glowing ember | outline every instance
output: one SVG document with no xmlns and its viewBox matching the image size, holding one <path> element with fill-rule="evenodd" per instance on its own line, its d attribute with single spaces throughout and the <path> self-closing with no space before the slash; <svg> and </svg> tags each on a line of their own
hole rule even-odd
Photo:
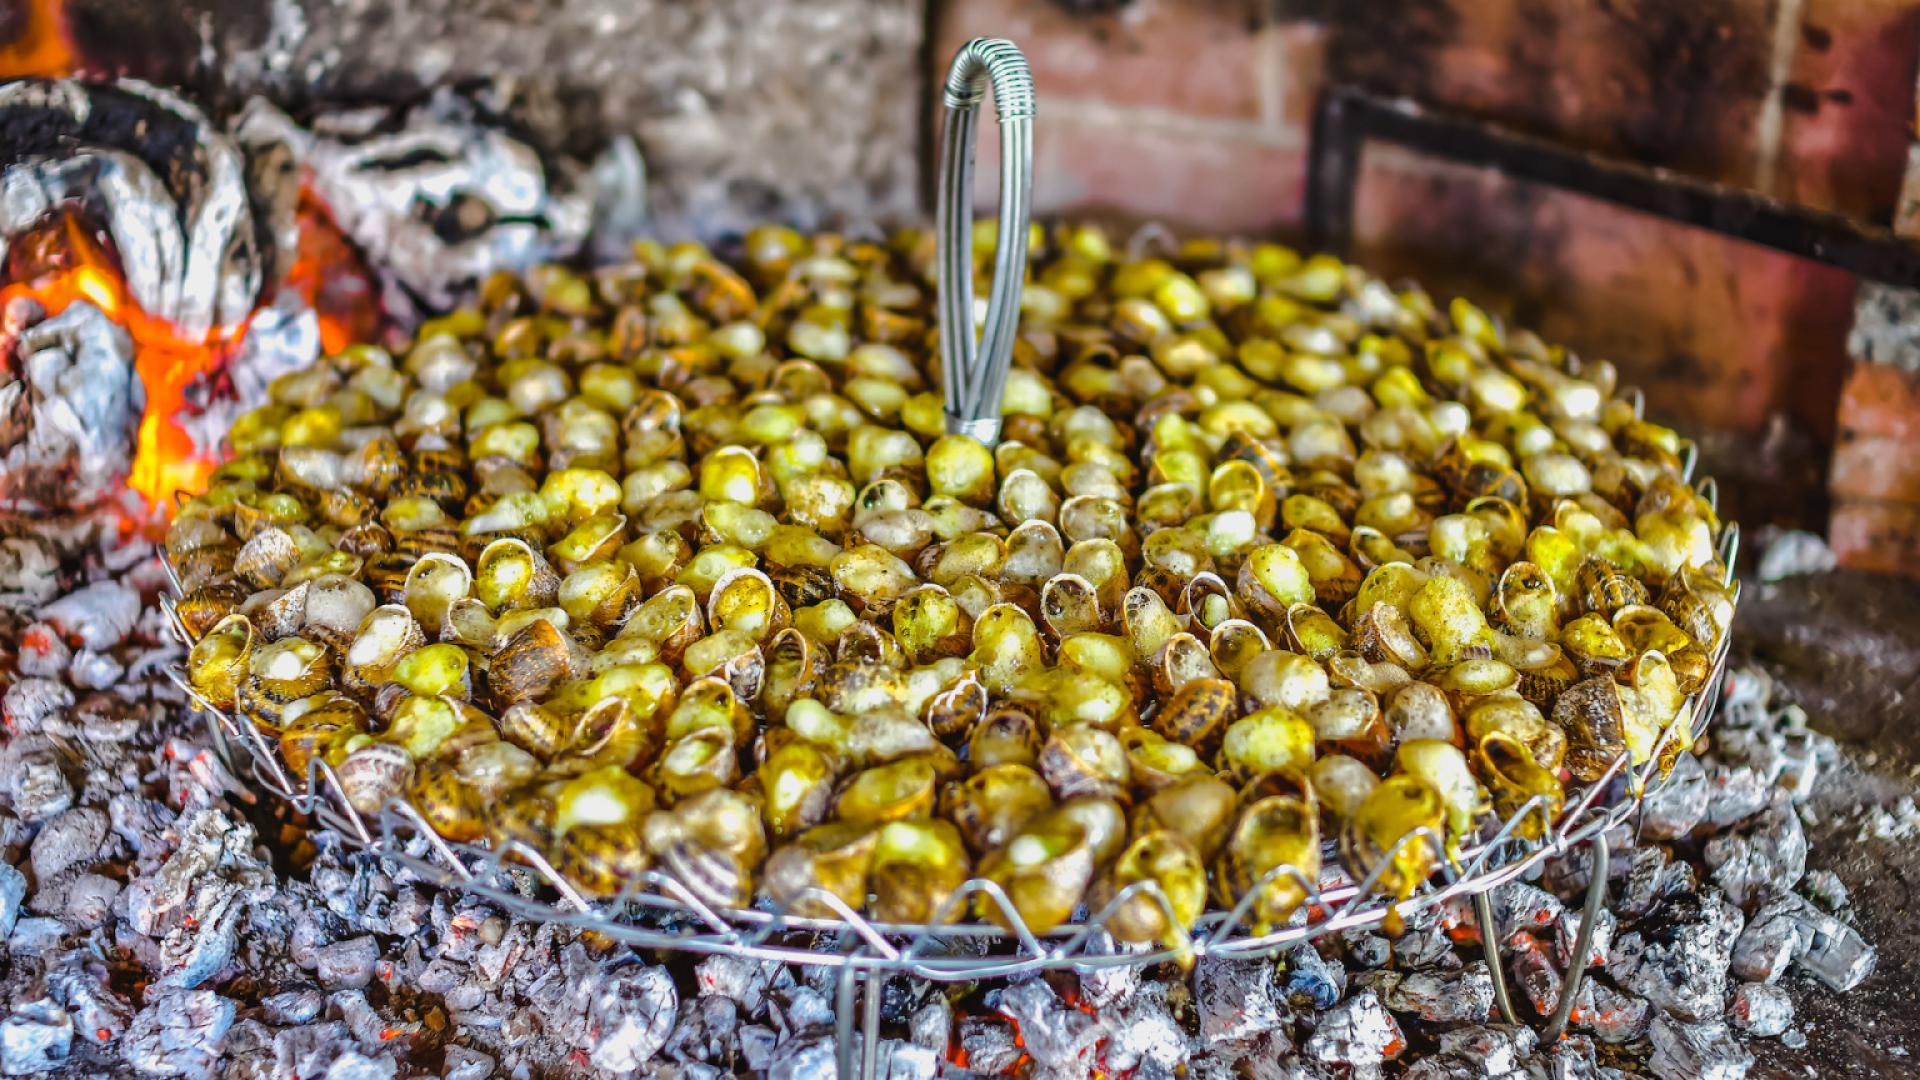
<svg viewBox="0 0 1920 1080">
<path fill-rule="evenodd" d="M 0 80 L 37 76 L 58 77 L 72 74 L 76 69 L 76 57 L 69 38 L 62 0 L 26 0 L 15 10 L 11 21 L 14 31 L 12 39 L 0 44 Z"/>
<path fill-rule="evenodd" d="M 215 328 L 201 341 L 183 340 L 170 322 L 146 315 L 127 293 L 122 274 L 103 246 L 69 213 L 38 237 L 27 267 L 11 267 L 18 277 L 0 289 L 0 308 L 20 297 L 34 298 L 52 318 L 77 299 L 87 301 L 127 329 L 134 343 L 134 363 L 145 390 L 145 406 L 127 484 L 155 507 L 170 506 L 175 492 L 202 490 L 216 463 L 211 456 L 201 452 L 175 418 L 185 403 L 185 391 L 198 377 L 221 366 L 246 332 L 246 324 Z"/>
<path fill-rule="evenodd" d="M 331 355 L 354 343 L 374 340 L 380 328 L 381 315 L 371 276 L 359 254 L 345 238 L 324 202 L 303 184 L 296 209 L 299 232 L 299 250 L 286 278 L 286 287 L 300 294 L 317 313 L 322 349 Z"/>
</svg>

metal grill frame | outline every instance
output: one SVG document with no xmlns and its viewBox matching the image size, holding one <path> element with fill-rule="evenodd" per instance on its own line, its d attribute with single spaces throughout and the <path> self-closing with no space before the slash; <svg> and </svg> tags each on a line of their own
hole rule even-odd
<svg viewBox="0 0 1920 1080">
<path fill-rule="evenodd" d="M 908 975 L 939 982 L 997 979 L 1050 969 L 1146 965 L 1188 957 L 1260 958 L 1326 934 L 1380 925 L 1395 911 L 1401 918 L 1453 898 L 1478 896 L 1625 822 L 1664 781 L 1656 764 L 1683 720 L 1690 724 L 1689 745 L 1704 732 L 1717 705 L 1730 641 L 1722 640 L 1705 692 L 1687 700 L 1645 764 L 1635 768 L 1624 751 L 1597 782 L 1569 791 L 1560 816 L 1545 820 L 1540 838 L 1522 836 L 1521 824 L 1549 813 L 1544 797 L 1535 797 L 1508 818 L 1490 820 L 1455 860 L 1431 829 L 1409 834 L 1356 882 L 1329 856 L 1320 882 L 1309 882 L 1293 867 L 1276 868 L 1227 910 L 1211 910 L 1198 921 L 1184 946 L 1114 950 L 1103 931 L 1107 920 L 1125 901 L 1142 894 L 1173 911 L 1165 894 L 1151 880 L 1130 885 L 1097 911 L 1041 935 L 1030 930 L 998 884 L 974 877 L 948 898 L 929 925 L 902 925 L 872 921 L 823 889 L 805 895 L 839 914 L 837 919 L 796 916 L 768 902 L 748 909 L 716 908 L 669 874 L 651 869 L 610 899 L 592 900 L 582 894 L 539 852 L 518 841 L 501 848 L 446 842 L 406 800 L 394 799 L 377 815 L 362 815 L 347 802 L 332 766 L 317 760 L 303 778 L 287 774 L 270 731 L 207 703 L 177 666 L 169 675 L 207 719 L 231 771 L 360 846 L 394 862 L 428 882 L 473 893 L 520 917 L 594 931 L 630 946 Z M 1308 896 L 1291 926 L 1258 935 L 1245 931 L 1247 912 L 1265 884 L 1290 873 Z M 1399 901 L 1373 895 L 1371 889 L 1406 844 L 1429 844 L 1440 870 L 1411 896 Z M 1738 552 L 1738 525 L 1727 523 L 1716 544 L 1731 583 Z M 959 920 L 977 896 L 993 906 L 1007 926 Z M 161 598 L 170 625 L 184 646 L 193 644 L 169 597 Z M 818 934 L 839 932 L 849 947 L 824 953 L 813 947 Z M 1711 505 L 1718 500 L 1710 478 L 1698 486 Z M 180 581 L 162 558 L 177 595 Z"/>
</svg>

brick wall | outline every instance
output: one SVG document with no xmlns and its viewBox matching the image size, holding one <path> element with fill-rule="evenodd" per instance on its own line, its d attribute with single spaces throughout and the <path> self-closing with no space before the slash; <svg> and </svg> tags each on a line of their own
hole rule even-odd
<svg viewBox="0 0 1920 1080">
<path fill-rule="evenodd" d="M 940 71 L 960 42 L 980 34 L 1014 37 L 1032 60 L 1039 92 L 1035 194 L 1038 212 L 1165 222 L 1192 229 L 1290 236 L 1299 233 L 1312 101 L 1331 78 L 1488 117 L 1562 142 L 1745 187 L 1882 224 L 1893 222 L 1906 167 L 1920 42 L 1920 2 L 1887 0 L 1409 0 L 1387 3 L 1328 0 L 1138 0 L 1094 5 L 1058 0 L 933 0 L 930 60 Z M 1647 392 L 1652 410 L 1686 425 L 1736 433 L 1735 445 L 1836 445 L 1834 539 L 1849 562 L 1920 573 L 1915 545 L 1888 547 L 1883 538 L 1920 523 L 1920 483 L 1882 460 L 1890 445 L 1872 427 L 1893 414 L 1909 440 L 1920 427 L 1920 390 L 1851 372 L 1847 343 L 1857 285 L 1848 274 L 1687 227 L 1384 147 L 1364 155 L 1356 220 L 1356 256 L 1380 271 L 1416 275 L 1438 290 L 1466 293 L 1586 355 L 1608 357 Z M 1775 500 L 1774 478 L 1760 475 L 1740 513 L 1818 528 L 1822 491 Z M 981 202 L 992 201 L 991 151 L 982 145 Z M 1864 511 L 1854 492 L 1877 491 Z M 1896 447 L 1912 459 L 1920 441 Z"/>
</svg>

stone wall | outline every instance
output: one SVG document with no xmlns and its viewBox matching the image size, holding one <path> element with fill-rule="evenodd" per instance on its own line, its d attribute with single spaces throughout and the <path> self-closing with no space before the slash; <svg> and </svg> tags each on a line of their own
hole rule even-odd
<svg viewBox="0 0 1920 1080">
<path fill-rule="evenodd" d="M 615 134 L 635 135 L 650 171 L 652 203 L 664 233 L 715 235 L 773 218 L 805 223 L 895 218 L 916 213 L 920 204 L 921 88 L 924 0 L 699 0 L 66 0 L 64 15 L 88 67 L 184 84 L 224 100 L 260 91 L 293 108 L 311 100 L 397 100 L 449 82 L 496 81 L 509 92 L 516 115 L 547 145 L 589 155 Z"/>
</svg>

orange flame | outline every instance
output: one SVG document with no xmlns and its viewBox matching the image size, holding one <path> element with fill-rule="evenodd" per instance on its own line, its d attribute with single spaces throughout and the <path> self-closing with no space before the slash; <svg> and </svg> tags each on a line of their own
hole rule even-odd
<svg viewBox="0 0 1920 1080">
<path fill-rule="evenodd" d="M 146 314 L 128 292 L 117 263 L 74 214 L 68 213 L 15 244 L 14 282 L 0 286 L 0 311 L 18 296 L 34 298 L 52 318 L 77 299 L 88 301 L 129 332 L 134 344 L 134 363 L 145 390 L 145 405 L 127 483 L 155 509 L 170 513 L 176 493 L 203 491 L 217 463 L 210 449 L 198 447 L 177 419 L 186 404 L 186 391 L 199 377 L 221 369 L 247 334 L 251 319 L 213 330 L 198 341 L 183 337 L 170 321 Z M 355 342 L 373 340 L 381 330 L 381 314 L 366 266 L 335 225 L 326 207 L 303 188 L 298 208 L 299 248 L 285 286 L 302 296 L 316 312 L 322 348 L 330 355 Z"/>
<path fill-rule="evenodd" d="M 35 251 L 39 265 L 0 289 L 0 308 L 23 296 L 37 300 L 51 319 L 77 299 L 88 301 L 128 331 L 134 343 L 134 364 L 145 390 L 145 408 L 139 427 L 128 484 L 155 508 L 170 504 L 175 492 L 202 490 L 216 465 L 211 457 L 201 453 L 175 418 L 185 404 L 185 389 L 203 374 L 219 368 L 246 332 L 246 324 L 216 328 L 199 342 L 182 338 L 169 321 L 146 314 L 127 292 L 122 275 L 98 241 L 69 212 L 51 228 L 58 234 L 28 246 Z"/>
<path fill-rule="evenodd" d="M 0 44 L 0 79 L 32 77 L 58 77 L 72 74 L 76 69 L 76 55 L 70 40 L 62 0 L 24 0 L 24 7 L 16 17 L 19 28 L 12 40 Z"/>
<path fill-rule="evenodd" d="M 359 254 L 343 236 L 325 203 L 303 184 L 295 210 L 300 236 L 296 258 L 288 273 L 285 286 L 303 296 L 316 313 L 323 352 L 329 356 L 355 343 L 374 340 L 381 328 L 381 314 L 369 272 Z"/>
</svg>

